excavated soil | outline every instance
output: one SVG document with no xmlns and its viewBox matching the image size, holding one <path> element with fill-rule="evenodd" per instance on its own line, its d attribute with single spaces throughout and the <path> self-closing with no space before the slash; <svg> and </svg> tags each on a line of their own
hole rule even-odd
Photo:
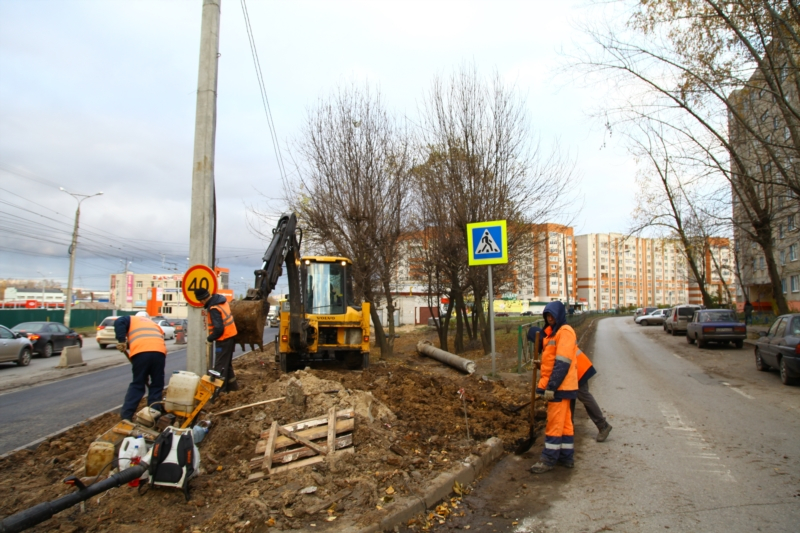
<svg viewBox="0 0 800 533">
<path fill-rule="evenodd" d="M 478 361 L 479 373 L 467 377 L 437 362 L 415 354 L 418 340 L 434 340 L 435 334 L 427 328 L 401 330 L 395 344 L 395 356 L 382 362 L 375 351 L 369 370 L 311 369 L 281 376 L 273 360 L 271 345 L 236 359 L 235 367 L 242 390 L 221 396 L 209 410 L 215 412 L 288 394 L 294 402 L 281 401 L 211 418 L 211 430 L 200 445 L 201 473 L 191 481 L 191 500 L 187 503 L 180 491 L 155 487 L 140 494 L 138 489 L 126 486 L 105 492 L 34 527 L 32 531 L 98 532 L 169 531 L 173 532 L 306 530 L 337 531 L 347 524 L 366 525 L 379 521 L 392 499 L 424 490 L 435 476 L 477 451 L 488 437 L 500 437 L 509 451 L 528 433 L 528 409 L 511 410 L 530 398 L 530 376 L 502 374 L 500 381 L 483 378 L 492 362 L 476 349 L 464 355 Z M 73 491 L 61 482 L 67 476 L 82 471 L 83 457 L 90 443 L 117 421 L 119 415 L 107 414 L 42 443 L 35 451 L 24 450 L 0 460 L 0 516 L 7 516 Z M 248 483 L 249 465 L 261 434 L 275 421 L 282 424 L 324 415 L 331 406 L 355 409 L 354 454 L 340 454 L 334 459 Z M 498 332 L 498 350 L 509 355 L 498 357 L 498 371 L 506 372 L 516 368 L 516 331 Z"/>
</svg>

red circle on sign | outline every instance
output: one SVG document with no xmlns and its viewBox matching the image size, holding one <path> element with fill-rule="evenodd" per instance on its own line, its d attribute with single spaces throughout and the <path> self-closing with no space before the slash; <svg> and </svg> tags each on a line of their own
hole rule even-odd
<svg viewBox="0 0 800 533">
<path fill-rule="evenodd" d="M 182 291 L 185 299 L 188 304 L 194 307 L 203 307 L 203 303 L 196 299 L 193 291 L 200 288 L 204 288 L 209 291 L 212 295 L 216 293 L 217 289 L 217 277 L 213 270 L 205 265 L 200 264 L 190 267 L 183 276 L 182 285 Z"/>
</svg>

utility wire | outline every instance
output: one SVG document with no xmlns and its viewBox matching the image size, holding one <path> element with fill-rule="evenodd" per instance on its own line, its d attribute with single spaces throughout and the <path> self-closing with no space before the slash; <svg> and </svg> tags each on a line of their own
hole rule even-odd
<svg viewBox="0 0 800 533">
<path fill-rule="evenodd" d="M 275 151 L 279 169 L 282 178 L 286 183 L 286 173 L 279 145 L 277 134 L 272 115 L 263 78 L 263 75 L 251 26 L 248 10 L 246 4 L 246 0 L 241 0 L 241 4 L 245 20 L 247 33 L 255 68 L 263 105 L 265 112 L 272 139 L 273 147 Z"/>
</svg>

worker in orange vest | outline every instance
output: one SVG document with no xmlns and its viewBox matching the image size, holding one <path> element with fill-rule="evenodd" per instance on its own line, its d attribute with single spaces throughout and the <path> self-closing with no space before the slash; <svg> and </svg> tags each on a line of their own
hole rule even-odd
<svg viewBox="0 0 800 533">
<path fill-rule="evenodd" d="M 594 376 L 597 372 L 592 363 L 583 351 L 578 348 L 577 366 L 578 382 L 578 388 L 577 399 L 582 402 L 590 418 L 594 423 L 598 429 L 599 433 L 596 437 L 596 442 L 604 442 L 607 438 L 612 428 L 605 418 L 600 407 L 594 397 L 589 390 L 589 379 Z M 529 327 L 527 334 L 528 341 L 532 343 L 536 342 L 536 334 L 539 333 L 539 339 L 538 352 L 541 353 L 543 346 L 544 332 L 540 327 Z M 574 421 L 574 401 L 572 409 Z"/>
<path fill-rule="evenodd" d="M 596 426 L 599 432 L 596 438 L 596 442 L 604 442 L 607 438 L 612 428 L 603 415 L 602 411 L 594 397 L 589 390 L 589 379 L 597 373 L 592 363 L 586 355 L 578 348 L 577 366 L 578 380 L 578 392 L 577 399 L 582 402 L 590 418 Z"/>
<path fill-rule="evenodd" d="M 577 355 L 578 351 L 575 332 L 566 322 L 566 309 L 561 301 L 554 301 L 546 305 L 543 314 L 546 324 L 541 366 L 541 376 L 535 392 L 547 401 L 547 422 L 545 430 L 545 445 L 539 461 L 531 467 L 530 472 L 538 474 L 552 470 L 557 463 L 571 469 L 574 465 L 574 430 L 572 422 L 572 403 L 577 397 L 578 389 L 577 366 Z"/>
<path fill-rule="evenodd" d="M 207 289 L 202 288 L 194 291 L 195 296 L 198 301 L 202 302 L 206 311 L 208 332 L 207 343 L 216 342 L 215 360 L 214 368 L 224 380 L 224 384 L 220 391 L 227 392 L 239 390 L 239 386 L 236 380 L 232 362 L 233 353 L 235 348 L 235 342 L 234 337 L 238 334 L 229 305 L 225 296 L 218 294 L 211 295 Z"/>
<path fill-rule="evenodd" d="M 146 386 L 148 390 L 147 404 L 161 411 L 161 402 L 163 393 L 166 356 L 167 351 L 165 343 L 163 330 L 151 320 L 145 312 L 141 312 L 134 316 L 124 316 L 117 318 L 114 322 L 115 335 L 118 341 L 117 349 L 123 353 L 127 352 L 132 366 L 133 379 L 128 388 L 120 414 L 122 419 L 131 421 L 141 400 L 144 396 Z"/>
</svg>

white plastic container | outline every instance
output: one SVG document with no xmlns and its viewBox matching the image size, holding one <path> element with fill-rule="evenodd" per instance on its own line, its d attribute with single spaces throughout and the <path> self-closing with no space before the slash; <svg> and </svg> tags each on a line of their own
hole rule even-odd
<svg viewBox="0 0 800 533">
<path fill-rule="evenodd" d="M 119 470 L 121 471 L 130 467 L 133 459 L 136 458 L 140 459 L 146 455 L 148 451 L 148 446 L 143 437 L 126 437 L 121 444 L 118 456 L 119 460 Z M 134 465 L 139 461 L 133 461 Z"/>
<path fill-rule="evenodd" d="M 194 407 L 194 399 L 200 379 L 199 375 L 186 371 L 177 371 L 172 374 L 169 383 L 166 396 L 165 409 L 169 412 L 191 412 Z"/>
</svg>

